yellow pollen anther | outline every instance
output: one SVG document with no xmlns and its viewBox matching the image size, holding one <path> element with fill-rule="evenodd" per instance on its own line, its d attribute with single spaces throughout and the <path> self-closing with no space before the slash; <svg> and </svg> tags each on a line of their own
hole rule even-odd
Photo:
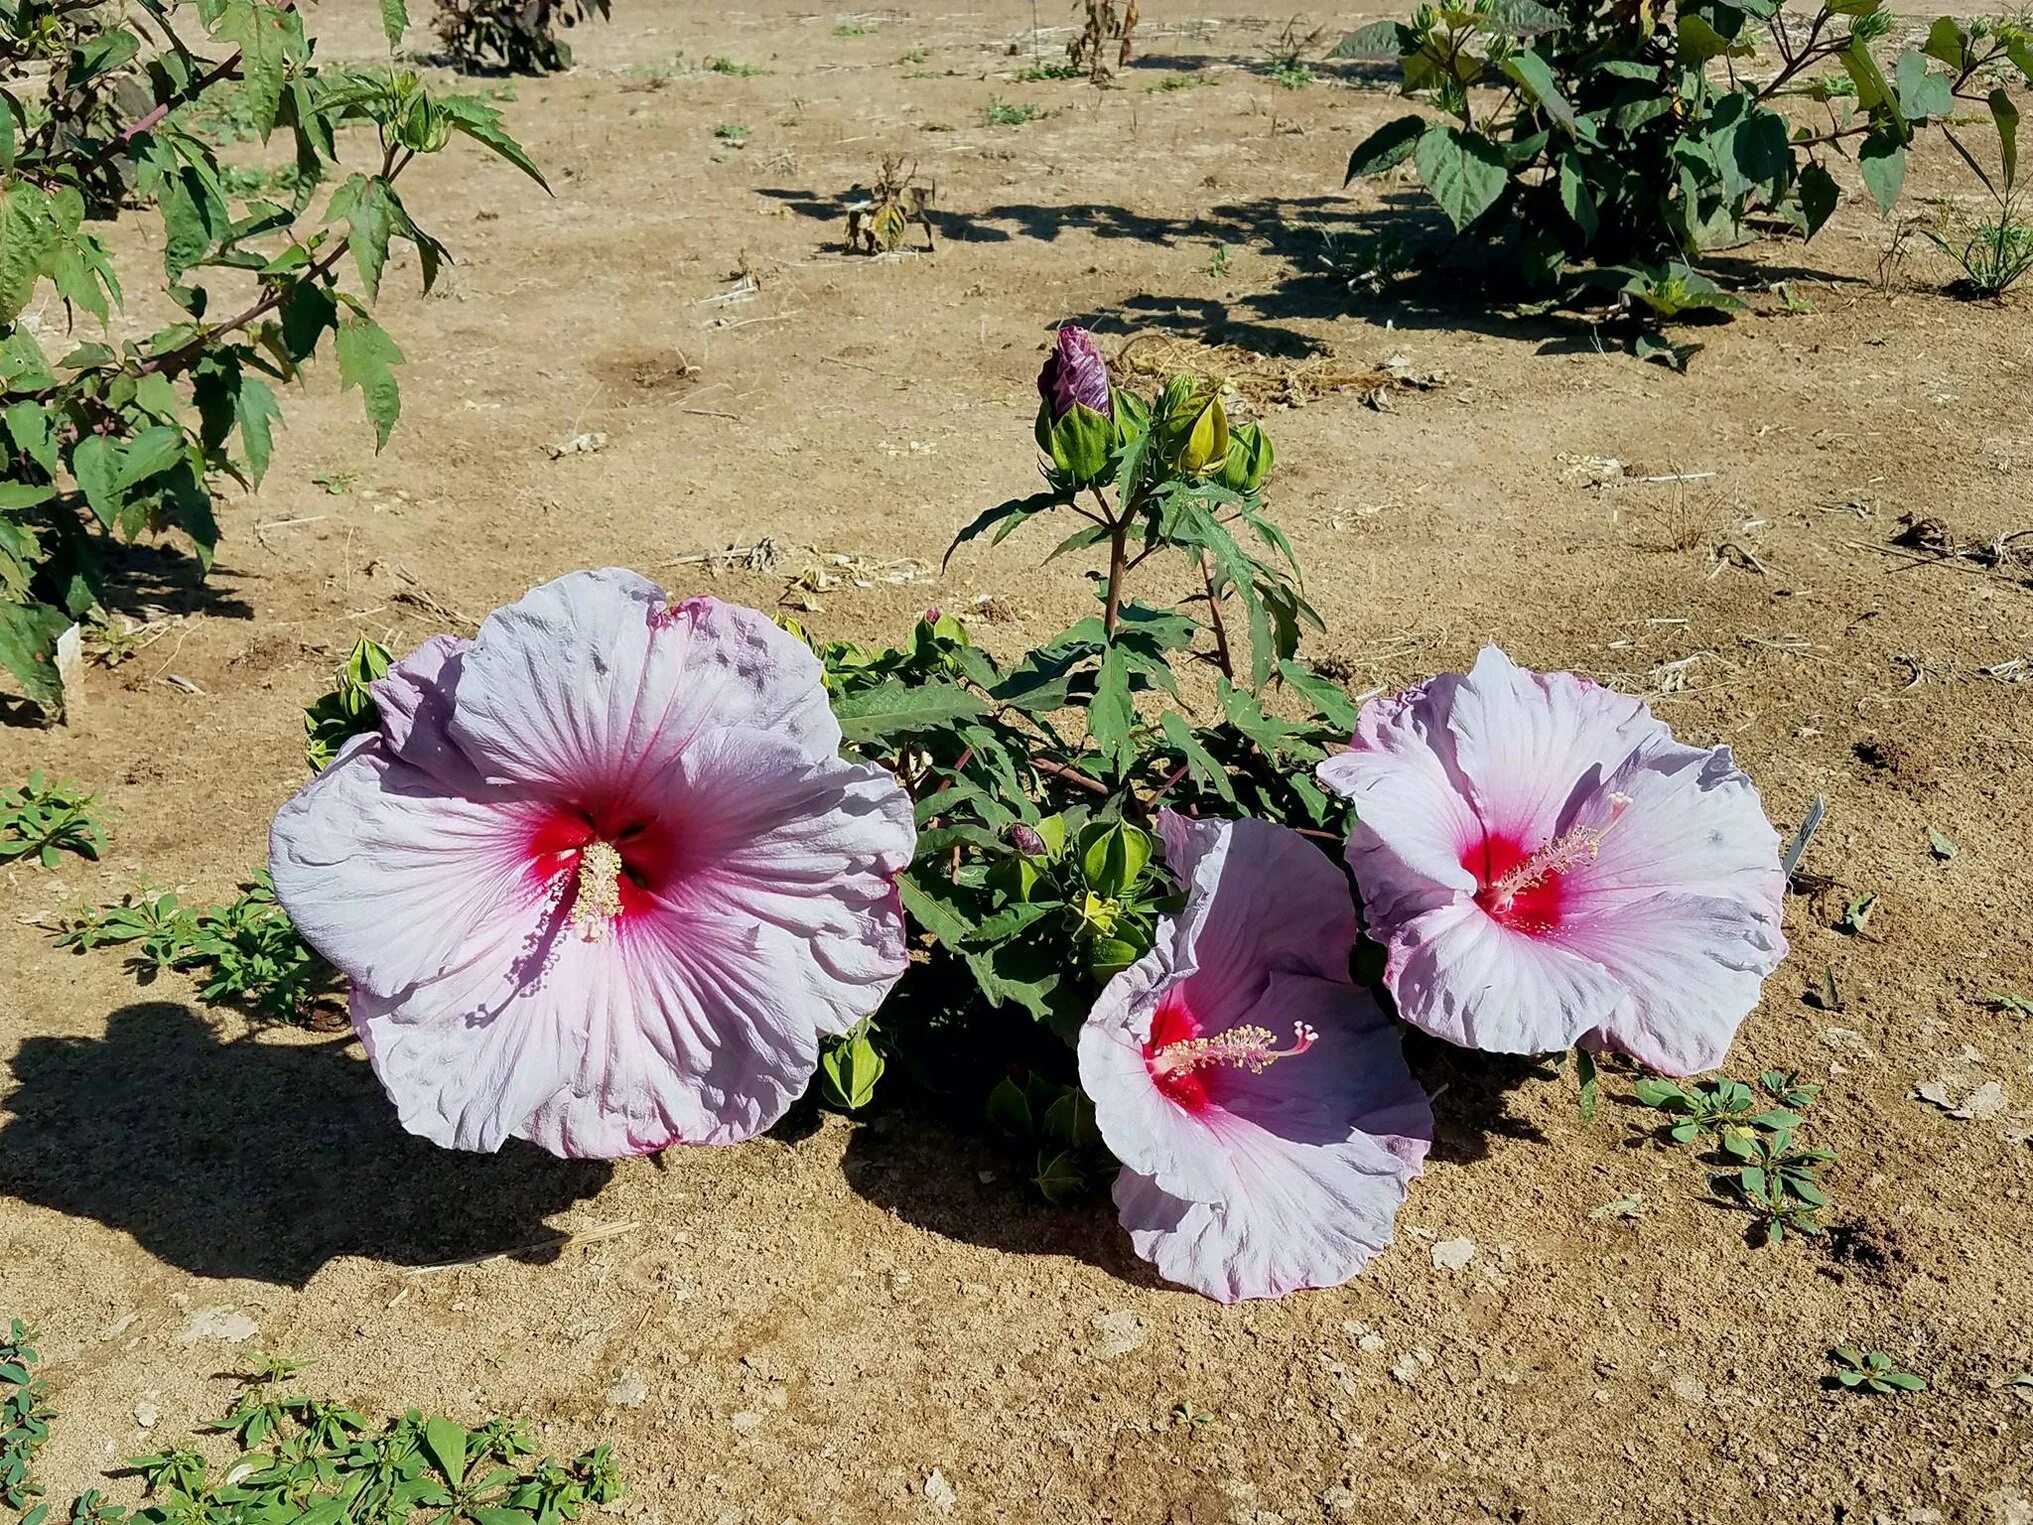
<svg viewBox="0 0 2033 1525">
<path fill-rule="evenodd" d="M 570 918 L 586 941 L 598 941 L 621 913 L 620 882 L 623 860 L 615 847 L 604 841 L 594 841 L 581 852 L 576 882 L 576 895 Z"/>
</svg>

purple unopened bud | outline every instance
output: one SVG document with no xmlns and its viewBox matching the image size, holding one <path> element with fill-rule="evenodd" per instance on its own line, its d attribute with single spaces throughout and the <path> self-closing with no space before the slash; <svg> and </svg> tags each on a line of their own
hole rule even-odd
<svg viewBox="0 0 2033 1525">
<path fill-rule="evenodd" d="M 929 606 L 922 615 L 922 621 L 929 625 L 936 625 L 943 615 L 940 606 Z"/>
<path fill-rule="evenodd" d="M 1019 853 L 1027 857 L 1038 857 L 1047 853 L 1047 844 L 1041 834 L 1029 825 L 1017 823 L 1010 830 L 1010 842 Z"/>
<path fill-rule="evenodd" d="M 1106 363 L 1087 329 L 1069 324 L 1057 329 L 1055 346 L 1039 373 L 1037 387 L 1055 422 L 1064 418 L 1076 402 L 1103 416 L 1111 416 L 1111 394 Z"/>
</svg>

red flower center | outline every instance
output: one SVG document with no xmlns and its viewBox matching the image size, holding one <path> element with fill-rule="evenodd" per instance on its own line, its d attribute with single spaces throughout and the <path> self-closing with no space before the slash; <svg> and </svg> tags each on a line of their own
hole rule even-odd
<svg viewBox="0 0 2033 1525">
<path fill-rule="evenodd" d="M 1598 827 L 1577 827 L 1529 851 L 1514 835 L 1490 833 L 1464 853 L 1461 866 L 1477 878 L 1476 900 L 1491 917 L 1508 928 L 1535 936 L 1549 932 L 1560 923 L 1566 898 L 1563 880 L 1573 869 L 1594 860 L 1602 842 L 1629 804 L 1627 796 L 1612 795 L 1609 819 Z"/>
<path fill-rule="evenodd" d="M 571 881 L 571 913 L 583 935 L 598 938 L 608 928 L 644 911 L 678 877 L 678 843 L 669 821 L 624 799 L 591 798 L 551 807 L 530 832 L 526 847 L 530 878 L 546 892 L 557 888 L 561 879 Z"/>
</svg>

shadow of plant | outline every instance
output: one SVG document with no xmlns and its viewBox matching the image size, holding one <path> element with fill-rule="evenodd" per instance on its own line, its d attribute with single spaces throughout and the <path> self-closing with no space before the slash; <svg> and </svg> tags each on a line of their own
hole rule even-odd
<svg viewBox="0 0 2033 1525">
<path fill-rule="evenodd" d="M 0 1102 L 0 1192 L 131 1234 L 147 1252 L 196 1275 L 301 1284 L 334 1256 L 356 1255 L 403 1265 L 430 1264 L 507 1250 L 546 1238 L 545 1218 L 599 1192 L 613 1173 L 608 1161 L 562 1161 L 520 1143 L 491 1156 L 448 1151 L 402 1131 L 391 1105 L 349 1038 L 306 1043 L 299 1034 L 223 1041 L 208 1021 L 178 1002 L 140 1002 L 112 1012 L 104 1039 L 30 1037 L 11 1061 L 14 1087 Z"/>
</svg>

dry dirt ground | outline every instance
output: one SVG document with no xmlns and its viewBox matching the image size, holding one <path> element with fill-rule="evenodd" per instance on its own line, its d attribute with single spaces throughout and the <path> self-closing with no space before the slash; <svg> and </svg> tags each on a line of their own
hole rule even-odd
<svg viewBox="0 0 2033 1525">
<path fill-rule="evenodd" d="M 531 1416 L 556 1451 L 611 1439 L 633 1482 L 623 1518 L 670 1525 L 952 1520 L 1298 1525 L 1311 1520 L 2024 1523 L 2033 1509 L 2032 1019 L 1981 1002 L 2033 984 L 2026 859 L 2033 809 L 2033 599 L 2024 568 L 1898 552 L 1901 515 L 1932 517 L 1963 544 L 2033 525 L 2033 328 L 2028 305 L 1967 305 L 1941 293 L 1947 267 L 1851 204 L 1817 243 L 1751 250 L 1811 313 L 1763 293 L 1678 376 L 1557 324 L 1350 290 L 1321 263 L 1325 237 L 1429 226 L 1399 186 L 1337 188 L 1348 148 L 1400 106 L 1355 80 L 1281 89 L 1260 68 L 1283 17 L 1148 5 L 1144 56 L 1111 91 L 1009 78 L 1028 59 L 1027 4 L 850 12 L 622 0 L 567 76 L 519 84 L 505 110 L 556 186 L 549 199 L 470 151 L 420 166 L 408 194 L 460 259 L 435 298 L 391 277 L 384 318 L 409 353 L 403 422 L 382 455 L 328 368 L 294 399 L 265 492 L 229 507 L 218 575 L 155 595 L 181 621 L 121 669 L 93 672 L 71 727 L 0 732 L 0 777 L 36 764 L 101 786 L 115 835 L 104 864 L 9 872 L 0 955 L 0 1307 L 38 1325 L 60 1418 L 42 1470 L 59 1500 L 221 1410 L 234 1363 L 253 1347 L 308 1357 L 318 1383 L 379 1413 L 410 1403 Z M 1830 815 L 1806 862 L 1831 884 L 1790 902 L 1791 955 L 1741 1036 L 1735 1072 L 1794 1066 L 1825 1086 L 1812 1114 L 1844 1232 L 1825 1242 L 1753 1249 L 1685 1153 L 1649 1140 L 1620 1074 L 1592 1126 L 1577 1119 L 1571 1078 L 1416 1048 L 1442 1127 L 1393 1249 L 1348 1288 L 1227 1310 L 1152 1280 L 1102 1205 L 1055 1211 L 1028 1197 L 995 1147 L 906 1117 L 811 1118 L 743 1148 L 612 1164 L 446 1154 L 402 1135 L 351 1041 L 250 1028 L 174 977 L 138 988 L 116 954 L 60 954 L 39 919 L 149 880 L 217 898 L 262 858 L 267 820 L 303 776 L 299 711 L 361 632 L 405 647 L 569 568 L 618 562 L 771 608 L 799 567 L 711 574 L 696 554 L 761 538 L 932 569 L 958 524 L 1032 482 L 1031 382 L 1049 326 L 1067 317 L 1358 369 L 1396 356 L 1447 381 L 1379 412 L 1348 392 L 1269 413 L 1281 460 L 1273 496 L 1331 628 L 1313 647 L 1359 691 L 1463 665 L 1482 641 L 1648 693 L 1686 738 L 1732 744 L 1784 831 L 1822 794 Z M 976 613 L 984 640 L 1007 652 L 1085 612 L 1074 569 L 1033 570 L 1043 531 L 902 583 L 876 567 L 792 595 L 821 634 L 889 635 L 925 603 Z M 938 178 L 942 239 L 931 257 L 843 258 L 838 198 L 888 148 Z M 1825 1390 L 1834 1341 L 1888 1351 L 1932 1388 L 1895 1400 Z M 349 0 L 315 16 L 328 55 L 376 57 L 372 7 Z M 1949 1100 L 1996 1080 L 2004 1107 L 1961 1118 L 1914 1093 L 1945 1075 Z M 983 125 L 995 96 L 1051 113 L 1018 126 Z M 1860 936 L 1833 930 L 1849 896 L 1880 897 Z M 1938 158 L 1915 173 L 1923 195 L 1963 185 Z M 611 1238 L 528 1252 L 559 1232 L 617 1225 Z M 597 430 L 605 449 L 551 458 L 546 446 Z M 1458 1270 L 1435 1266 L 1437 1241 L 1474 1242 Z M 717 55 L 765 70 L 745 79 L 702 70 Z M 1832 968 L 1840 1010 L 1803 1000 Z"/>
</svg>

